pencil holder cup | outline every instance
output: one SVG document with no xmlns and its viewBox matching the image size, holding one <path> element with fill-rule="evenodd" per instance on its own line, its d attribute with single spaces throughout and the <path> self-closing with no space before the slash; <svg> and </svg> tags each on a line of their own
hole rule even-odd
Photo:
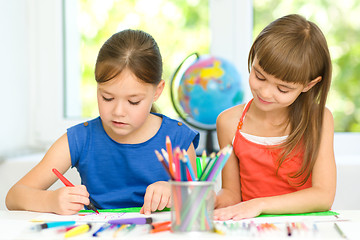
<svg viewBox="0 0 360 240">
<path fill-rule="evenodd" d="M 205 181 L 170 181 L 172 198 L 171 221 L 172 221 L 171 228 L 172 232 L 182 233 L 189 232 L 199 232 L 212 231 L 214 230 L 213 217 L 214 204 L 215 200 L 214 187 L 214 183 Z"/>
</svg>

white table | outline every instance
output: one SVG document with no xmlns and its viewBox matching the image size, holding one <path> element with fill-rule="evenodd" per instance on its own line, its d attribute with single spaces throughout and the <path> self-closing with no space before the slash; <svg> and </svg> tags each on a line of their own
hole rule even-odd
<svg viewBox="0 0 360 240">
<path fill-rule="evenodd" d="M 193 239 L 191 240 L 200 239 L 343 239 L 334 226 L 334 221 L 327 218 L 321 219 L 317 217 L 316 224 L 318 231 L 316 234 L 308 233 L 294 234 L 289 238 L 285 232 L 276 235 L 262 234 L 257 234 L 257 236 L 240 236 L 238 232 L 229 232 L 224 235 L 213 233 L 195 233 L 181 234 L 168 232 L 154 233 L 156 234 L 139 233 L 140 230 L 131 232 L 127 234 L 118 234 L 117 239 Z M 32 225 L 39 224 L 30 221 L 34 219 L 51 218 L 49 219 L 65 220 L 61 216 L 53 214 L 48 214 L 24 211 L 12 211 L 2 210 L 0 213 L 0 239 L 4 239 L 8 240 L 15 239 L 64 239 L 64 235 L 57 233 L 57 229 L 48 229 L 37 232 L 30 229 Z M 338 220 L 333 219 L 346 228 L 343 231 L 348 234 L 348 239 L 360 239 L 360 210 L 344 210 L 338 211 L 340 214 Z M 112 233 L 106 234 L 96 238 L 92 238 L 92 233 L 102 225 L 102 223 L 93 223 L 93 229 L 89 232 L 69 239 L 114 239 Z M 170 220 L 170 212 L 164 213 L 156 213 L 151 215 L 155 221 L 161 221 Z M 231 221 L 227 221 L 227 225 L 236 224 Z M 132 216 L 140 215 L 136 213 Z M 292 218 L 288 221 L 294 221 Z M 279 220 L 280 222 L 285 220 Z"/>
</svg>

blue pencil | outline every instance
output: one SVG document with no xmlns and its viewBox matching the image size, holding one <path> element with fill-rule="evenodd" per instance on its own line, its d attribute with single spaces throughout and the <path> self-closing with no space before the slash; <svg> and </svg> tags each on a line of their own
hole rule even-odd
<svg viewBox="0 0 360 240">
<path fill-rule="evenodd" d="M 186 168 L 187 170 L 186 162 L 184 161 L 186 161 L 184 157 L 182 156 L 181 155 L 179 162 L 180 160 L 180 167 L 181 181 L 185 181 L 189 180 L 187 178 Z"/>
<path fill-rule="evenodd" d="M 101 226 L 98 230 L 93 233 L 93 235 L 95 238 L 98 234 L 99 233 L 107 229 L 112 226 L 112 224 L 106 223 L 105 224 Z"/>
<path fill-rule="evenodd" d="M 186 165 L 189 171 L 191 177 L 194 182 L 196 179 L 196 177 L 191 164 L 189 157 L 186 151 L 184 150 L 183 149 L 183 153 L 185 160 Z"/>
</svg>

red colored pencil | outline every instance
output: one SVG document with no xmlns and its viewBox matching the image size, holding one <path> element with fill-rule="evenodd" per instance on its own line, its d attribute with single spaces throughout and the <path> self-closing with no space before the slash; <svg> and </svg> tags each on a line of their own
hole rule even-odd
<svg viewBox="0 0 360 240">
<path fill-rule="evenodd" d="M 63 182 L 65 186 L 70 187 L 74 187 L 74 185 L 60 173 L 57 169 L 53 168 L 52 170 L 57 177 Z M 90 202 L 90 203 L 87 207 L 92 210 L 98 214 L 99 214 L 98 210 L 96 208 L 93 204 L 93 203 Z"/>
<path fill-rule="evenodd" d="M 60 173 L 57 169 L 53 168 L 52 170 L 57 177 L 63 182 L 65 186 L 70 187 L 74 187 L 74 185 Z"/>
</svg>

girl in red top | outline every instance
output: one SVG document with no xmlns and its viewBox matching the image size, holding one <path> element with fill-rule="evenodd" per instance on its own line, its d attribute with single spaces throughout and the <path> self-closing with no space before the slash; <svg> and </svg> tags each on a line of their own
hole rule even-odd
<svg viewBox="0 0 360 240">
<path fill-rule="evenodd" d="M 249 103 L 236 106 L 221 113 L 217 120 L 218 141 L 221 148 L 231 143 L 234 150 L 222 172 L 222 189 L 217 196 L 214 215 L 216 220 L 221 220 L 250 218 L 263 214 L 303 213 L 329 210 L 333 203 L 336 187 L 336 168 L 333 147 L 334 124 L 332 114 L 325 106 L 331 80 L 331 60 L 326 40 L 320 29 L 313 23 L 298 15 L 289 15 L 278 19 L 268 25 L 257 37 L 250 50 L 248 62 L 250 72 L 249 83 L 253 98 Z"/>
</svg>

